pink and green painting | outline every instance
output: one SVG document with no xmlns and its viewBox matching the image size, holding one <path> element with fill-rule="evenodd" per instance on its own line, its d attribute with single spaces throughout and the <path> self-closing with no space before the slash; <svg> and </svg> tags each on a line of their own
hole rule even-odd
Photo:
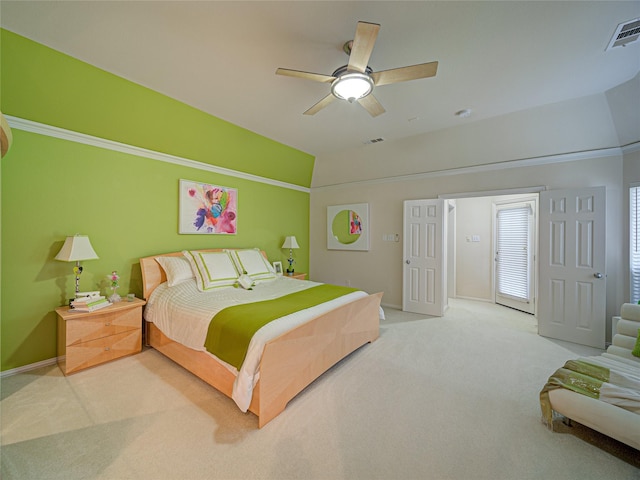
<svg viewBox="0 0 640 480">
<path fill-rule="evenodd" d="M 179 233 L 184 234 L 236 234 L 237 228 L 237 189 L 184 180 L 180 180 L 180 208 Z"/>
</svg>

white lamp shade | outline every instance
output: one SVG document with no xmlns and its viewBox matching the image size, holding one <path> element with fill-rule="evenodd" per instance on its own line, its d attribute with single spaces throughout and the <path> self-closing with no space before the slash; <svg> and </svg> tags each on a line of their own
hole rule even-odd
<svg viewBox="0 0 640 480">
<path fill-rule="evenodd" d="M 99 258 L 92 246 L 87 235 L 76 235 L 67 237 L 60 251 L 55 258 L 56 260 L 65 261 L 80 261 L 84 260 L 97 259 Z"/>
<path fill-rule="evenodd" d="M 287 236 L 281 248 L 297 249 L 300 248 L 298 244 L 295 236 Z"/>
</svg>

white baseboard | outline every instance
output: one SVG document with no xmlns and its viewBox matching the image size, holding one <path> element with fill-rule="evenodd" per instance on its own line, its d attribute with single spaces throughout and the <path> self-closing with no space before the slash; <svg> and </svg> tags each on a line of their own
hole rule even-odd
<svg viewBox="0 0 640 480">
<path fill-rule="evenodd" d="M 399 310 L 402 310 L 402 306 L 400 305 L 389 304 L 385 303 L 381 303 L 381 305 L 384 309 L 385 307 Z"/>
<path fill-rule="evenodd" d="M 470 300 L 488 303 L 495 303 L 495 301 L 490 299 L 482 298 L 467 296 L 458 295 L 454 298 L 469 300 Z"/>
<path fill-rule="evenodd" d="M 57 357 L 56 357 L 27 365 L 4 371 L 0 372 L 0 378 L 2 378 L 21 373 L 23 373 L 40 368 L 57 364 Z"/>
</svg>

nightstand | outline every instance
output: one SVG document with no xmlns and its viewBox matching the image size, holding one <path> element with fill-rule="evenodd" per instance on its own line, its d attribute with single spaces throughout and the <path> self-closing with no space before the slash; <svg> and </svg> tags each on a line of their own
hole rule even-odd
<svg viewBox="0 0 640 480">
<path fill-rule="evenodd" d="M 307 273 L 302 273 L 298 272 L 297 274 L 295 271 L 293 275 L 284 274 L 287 276 L 287 277 L 300 280 L 304 280 L 306 279 Z"/>
<path fill-rule="evenodd" d="M 137 298 L 131 302 L 124 300 L 93 312 L 75 312 L 67 306 L 55 309 L 58 316 L 57 348 L 58 362 L 62 372 L 66 375 L 128 355 L 140 352 L 142 347 L 142 308 L 147 302 Z"/>
</svg>

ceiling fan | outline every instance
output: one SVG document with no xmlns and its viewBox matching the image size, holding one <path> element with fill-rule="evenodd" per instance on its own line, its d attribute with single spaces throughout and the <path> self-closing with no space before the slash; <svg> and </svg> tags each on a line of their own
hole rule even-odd
<svg viewBox="0 0 640 480">
<path fill-rule="evenodd" d="M 281 68 L 276 69 L 276 74 L 301 78 L 324 83 L 331 83 L 331 93 L 303 113 L 307 115 L 313 115 L 337 99 L 347 100 L 351 103 L 356 101 L 368 111 L 373 118 L 386 111 L 372 93 L 374 87 L 417 79 L 432 77 L 436 75 L 438 65 L 437 61 L 376 72 L 369 67 L 368 63 L 380 28 L 379 24 L 364 22 L 358 22 L 354 40 L 346 43 L 343 48 L 349 56 L 348 64 L 338 68 L 330 75 L 320 74 Z"/>
</svg>

